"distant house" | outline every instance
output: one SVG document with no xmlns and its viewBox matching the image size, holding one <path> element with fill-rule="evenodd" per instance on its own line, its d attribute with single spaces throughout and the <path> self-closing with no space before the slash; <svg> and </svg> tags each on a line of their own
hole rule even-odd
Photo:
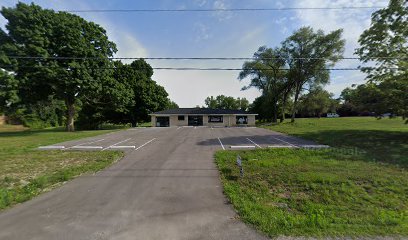
<svg viewBox="0 0 408 240">
<path fill-rule="evenodd" d="M 255 126 L 255 116 L 258 114 L 255 114 L 240 110 L 217 109 L 201 108 L 179 108 L 177 109 L 171 109 L 157 112 L 150 114 L 151 118 L 152 126 L 157 127 L 185 126 L 222 126 L 226 127 L 233 126 Z"/>
</svg>

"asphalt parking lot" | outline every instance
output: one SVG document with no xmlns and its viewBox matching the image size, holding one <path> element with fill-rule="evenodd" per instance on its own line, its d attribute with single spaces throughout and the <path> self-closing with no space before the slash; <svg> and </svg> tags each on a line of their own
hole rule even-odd
<svg viewBox="0 0 408 240">
<path fill-rule="evenodd" d="M 176 135 L 182 134 L 186 131 L 191 131 L 196 134 L 203 134 L 210 137 L 198 143 L 198 145 L 205 145 L 226 150 L 231 149 L 260 148 L 314 148 L 327 147 L 327 146 L 315 144 L 314 142 L 275 132 L 260 128 L 252 127 L 219 128 L 201 127 L 173 127 L 171 128 L 136 128 L 95 137 L 45 146 L 41 146 L 40 149 L 47 150 L 51 149 L 72 150 L 98 150 L 102 151 L 109 150 L 132 150 L 137 150 L 167 134 L 173 133 Z"/>
<path fill-rule="evenodd" d="M 0 213 L 0 239 L 264 239 L 266 238 L 237 219 L 237 215 L 223 195 L 218 172 L 213 159 L 215 150 L 278 147 L 308 147 L 317 145 L 312 142 L 257 128 L 171 127 L 173 128 L 136 128 L 79 140 L 66 142 L 44 147 L 41 149 L 59 149 L 63 151 L 80 150 L 105 151 L 121 149 L 126 153 L 122 160 L 110 167 L 95 174 L 81 176 L 54 190 Z"/>
</svg>

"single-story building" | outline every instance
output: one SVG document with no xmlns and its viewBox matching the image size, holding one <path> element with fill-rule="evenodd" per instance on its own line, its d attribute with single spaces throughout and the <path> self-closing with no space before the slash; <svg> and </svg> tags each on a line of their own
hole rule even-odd
<svg viewBox="0 0 408 240">
<path fill-rule="evenodd" d="M 218 126 L 222 127 L 237 126 L 255 126 L 255 116 L 258 114 L 255 114 L 240 110 L 219 109 L 201 108 L 179 108 L 177 109 L 171 109 L 157 112 L 150 114 L 151 118 L 152 126 L 157 127 L 184 126 Z"/>
</svg>

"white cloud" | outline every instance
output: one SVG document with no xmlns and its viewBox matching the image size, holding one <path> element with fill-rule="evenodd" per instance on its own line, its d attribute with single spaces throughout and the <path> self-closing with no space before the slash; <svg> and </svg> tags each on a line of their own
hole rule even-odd
<svg viewBox="0 0 408 240">
<path fill-rule="evenodd" d="M 296 14 L 301 24 L 311 26 L 316 29 L 321 29 L 326 32 L 335 30 L 341 28 L 344 30 L 343 37 L 346 41 L 345 55 L 350 56 L 354 54 L 354 50 L 358 47 L 358 39 L 360 35 L 370 24 L 370 15 L 373 10 L 363 10 L 360 9 L 356 10 L 309 10 L 307 11 L 299 10 Z M 333 0 L 329 1 L 323 0 L 316 0 L 312 1 L 308 0 L 297 0 L 295 6 L 298 7 L 335 7 L 358 6 L 386 5 L 387 1 L 383 0 Z M 343 66 L 355 65 L 355 63 L 342 63 Z"/>
<path fill-rule="evenodd" d="M 146 48 L 142 46 L 142 44 L 132 35 L 126 32 L 123 32 L 119 31 L 118 33 L 122 35 L 117 39 L 112 39 L 117 45 L 118 51 L 116 55 L 119 57 L 146 57 L 148 56 L 148 52 Z M 130 61 L 124 61 L 126 62 L 130 62 L 133 60 L 128 60 Z"/>
<path fill-rule="evenodd" d="M 360 9 L 356 10 L 318 10 L 296 11 L 296 16 L 301 26 L 310 26 L 316 29 L 323 29 L 326 33 L 343 27 L 343 37 L 346 41 L 345 51 L 344 56 L 349 57 L 356 57 L 354 54 L 355 49 L 359 46 L 358 41 L 359 37 L 363 31 L 369 27 L 371 20 L 370 15 L 375 10 Z M 335 7 L 358 6 L 387 6 L 387 0 L 333 0 L 329 1 L 325 0 L 296 0 L 294 6 L 295 7 Z M 364 74 L 358 71 L 347 72 L 337 72 L 332 74 L 332 82 L 325 88 L 338 95 L 346 87 L 354 83 L 360 84 L 364 82 L 365 76 Z M 360 63 L 358 60 L 343 60 L 335 66 L 340 68 L 345 67 L 352 67 L 350 68 L 358 67 Z"/>
<path fill-rule="evenodd" d="M 229 11 L 217 11 L 213 13 L 213 17 L 214 16 L 220 21 L 225 21 L 230 19 L 233 17 L 233 13 Z M 213 8 L 216 9 L 228 9 L 230 5 L 231 4 L 227 4 L 226 0 L 215 0 L 213 3 Z"/>
<path fill-rule="evenodd" d="M 194 32 L 195 36 L 194 40 L 197 42 L 204 41 L 202 40 L 207 40 L 213 36 L 209 33 L 209 29 L 205 24 L 198 22 L 194 24 Z"/>
<path fill-rule="evenodd" d="M 276 1 L 275 4 L 278 8 L 283 8 L 285 5 L 280 1 Z"/>
<path fill-rule="evenodd" d="M 207 4 L 207 0 L 195 0 L 195 2 L 194 0 L 195 4 L 199 6 L 200 7 L 202 7 Z"/>
</svg>

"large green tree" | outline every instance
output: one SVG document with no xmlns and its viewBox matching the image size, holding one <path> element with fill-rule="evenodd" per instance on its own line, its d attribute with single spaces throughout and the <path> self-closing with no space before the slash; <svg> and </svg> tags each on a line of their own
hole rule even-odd
<svg viewBox="0 0 408 240">
<path fill-rule="evenodd" d="M 304 89 L 305 84 L 314 85 L 319 85 L 329 83 L 330 73 L 327 68 L 332 67 L 341 58 L 344 51 L 345 40 L 341 39 L 342 29 L 336 30 L 326 34 L 321 30 L 315 31 L 310 27 L 302 27 L 286 39 L 282 44 L 282 50 L 283 54 L 286 58 L 286 63 L 289 69 L 287 74 L 288 82 L 293 83 L 292 86 L 294 93 L 294 100 L 292 112 L 292 117 L 291 121 L 294 123 L 298 100 L 301 93 Z"/>
<path fill-rule="evenodd" d="M 243 65 L 243 69 L 240 73 L 238 79 L 243 80 L 249 77 L 250 81 L 249 85 L 243 88 L 243 90 L 248 89 L 253 87 L 258 89 L 262 92 L 263 99 L 269 103 L 268 105 L 273 117 L 272 121 L 277 123 L 278 113 L 278 103 L 280 99 L 282 99 L 284 91 L 287 86 L 287 76 L 286 72 L 283 68 L 285 67 L 285 60 L 282 56 L 281 49 L 276 49 L 268 48 L 265 46 L 261 46 L 253 56 L 254 60 L 245 62 Z"/>
<path fill-rule="evenodd" d="M 28 5 L 20 2 L 13 8 L 2 8 L 1 13 L 8 21 L 6 25 L 7 33 L 3 31 L 0 35 L 0 60 L 7 70 L 16 72 L 15 78 L 19 81 L 19 95 L 32 100 L 46 100 L 51 94 L 56 99 L 64 100 L 66 107 L 66 125 L 68 131 L 74 131 L 74 118 L 76 114 L 76 107 L 77 103 L 86 104 L 88 100 L 101 93 L 104 85 L 112 84 L 111 71 L 112 64 L 109 58 L 117 51 L 114 43 L 109 41 L 105 30 L 100 26 L 92 22 L 88 22 L 79 16 L 64 12 L 56 12 L 52 10 L 44 9 L 34 4 Z M 18 56 L 19 58 L 8 58 L 4 56 Z M 82 59 L 89 58 L 93 61 Z"/>
<path fill-rule="evenodd" d="M 370 27 L 362 33 L 359 40 L 360 46 L 356 51 L 362 60 L 362 62 L 368 64 L 361 68 L 363 72 L 367 73 L 367 79 L 369 83 L 368 88 L 377 88 L 376 92 L 381 92 L 383 99 L 381 99 L 382 105 L 388 106 L 389 110 L 396 114 L 400 114 L 406 118 L 408 115 L 408 25 L 408 6 L 407 1 L 401 0 L 390 0 L 388 7 L 377 11 L 372 14 Z M 380 112 L 385 110 L 385 108 L 377 108 L 375 112 Z"/>
<path fill-rule="evenodd" d="M 320 117 L 325 114 L 329 112 L 336 112 L 339 102 L 338 100 L 333 98 L 334 95 L 325 90 L 321 86 L 317 86 L 310 89 L 308 93 L 303 95 L 299 98 L 298 113 L 303 117 Z"/>
<path fill-rule="evenodd" d="M 227 109 L 242 110 L 246 111 L 249 107 L 249 101 L 245 98 L 235 98 L 231 96 L 219 95 L 215 97 L 213 96 L 207 97 L 205 100 L 205 104 L 208 108 L 219 109 Z"/>
<path fill-rule="evenodd" d="M 138 122 L 147 121 L 150 113 L 170 108 L 179 107 L 168 98 L 168 94 L 164 88 L 156 83 L 152 78 L 153 74 L 153 68 L 142 59 L 133 61 L 131 64 L 124 64 L 118 61 L 115 64 L 114 78 L 119 82 L 124 85 L 126 89 L 130 90 L 131 100 L 123 107 L 123 111 L 114 110 L 110 117 L 110 121 L 114 122 L 127 123 L 131 122 L 132 126 L 136 126 Z"/>
<path fill-rule="evenodd" d="M 396 113 L 394 106 L 403 104 L 396 102 L 402 100 L 399 98 L 393 98 L 388 95 L 390 91 L 384 91 L 384 89 L 390 87 L 381 85 L 386 84 L 389 82 L 379 83 L 379 84 L 371 82 L 359 85 L 350 87 L 343 90 L 341 94 L 341 98 L 343 101 L 342 107 L 340 110 L 346 115 L 358 115 L 375 114 L 376 116 L 380 116 L 385 113 Z"/>
</svg>

